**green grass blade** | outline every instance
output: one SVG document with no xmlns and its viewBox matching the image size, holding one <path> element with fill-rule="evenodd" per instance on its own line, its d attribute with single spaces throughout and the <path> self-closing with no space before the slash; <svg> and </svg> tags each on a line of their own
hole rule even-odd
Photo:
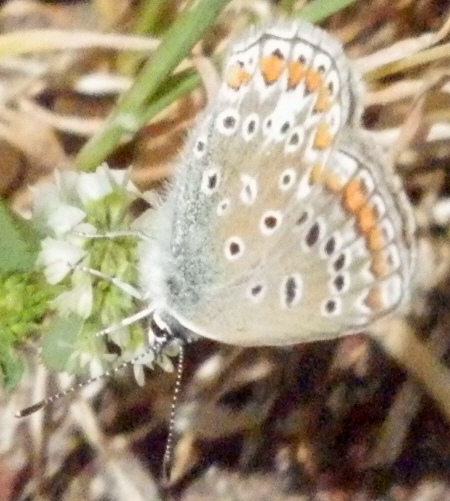
<svg viewBox="0 0 450 501">
<path fill-rule="evenodd" d="M 311 22 L 316 23 L 321 21 L 325 19 L 335 13 L 354 3 L 359 0 L 313 0 L 300 11 L 298 12 L 299 16 Z"/>
<path fill-rule="evenodd" d="M 109 118 L 103 131 L 91 139 L 80 152 L 76 160 L 77 164 L 81 169 L 90 171 L 99 165 L 116 146 L 124 134 L 130 133 L 134 134 L 143 124 L 139 119 L 142 115 L 141 107 L 152 98 L 170 74 L 189 52 L 195 44 L 212 24 L 221 11 L 230 0 L 198 0 L 193 8 L 185 10 L 182 14 L 166 33 L 162 40 L 161 44 L 144 66 L 135 83 L 128 93 L 123 96 L 116 109 Z"/>
</svg>

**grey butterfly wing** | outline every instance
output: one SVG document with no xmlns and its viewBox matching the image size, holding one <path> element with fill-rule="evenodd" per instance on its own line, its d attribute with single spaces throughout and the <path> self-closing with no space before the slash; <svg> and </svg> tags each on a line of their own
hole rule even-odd
<svg viewBox="0 0 450 501">
<path fill-rule="evenodd" d="M 373 257 L 387 247 L 387 242 L 372 255 L 368 233 L 387 215 L 372 208 L 375 181 L 382 177 L 380 164 L 368 154 L 369 140 L 352 132 L 359 120 L 358 80 L 349 68 L 339 44 L 320 29 L 298 22 L 280 23 L 249 36 L 236 45 L 227 62 L 224 82 L 216 102 L 211 105 L 188 144 L 188 155 L 181 163 L 156 224 L 155 239 L 143 253 L 141 272 L 143 286 L 156 307 L 174 317 L 186 327 L 199 334 L 234 344 L 288 344 L 352 331 L 395 307 L 394 301 L 376 304 L 358 297 L 371 292 L 373 297 L 383 293 L 372 292 L 375 283 L 384 284 L 391 272 L 363 276 Z M 381 178 L 379 197 L 386 209 L 395 208 L 391 234 L 401 230 L 402 218 L 396 207 L 394 190 Z M 341 268 L 333 271 L 334 259 L 338 252 L 348 255 Z M 406 289 L 406 273 L 394 271 L 402 280 L 402 290 Z M 406 251 L 398 248 L 400 261 Z M 358 224 L 367 230 L 358 232 Z"/>
</svg>

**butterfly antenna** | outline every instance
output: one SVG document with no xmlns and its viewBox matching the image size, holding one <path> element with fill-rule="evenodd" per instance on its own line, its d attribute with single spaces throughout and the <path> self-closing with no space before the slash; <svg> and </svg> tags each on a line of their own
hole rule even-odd
<svg viewBox="0 0 450 501">
<path fill-rule="evenodd" d="M 176 379 L 172 398 L 169 422 L 169 427 L 163 460 L 163 477 L 166 482 L 169 482 L 173 456 L 173 446 L 175 423 L 175 418 L 181 384 L 184 365 L 184 345 L 180 345 L 180 350 L 178 356 Z"/>
<path fill-rule="evenodd" d="M 111 377 L 121 370 L 139 361 L 153 351 L 156 360 L 160 356 L 161 356 L 166 347 L 177 338 L 169 331 L 162 331 L 164 332 L 159 332 L 152 345 L 142 353 L 136 356 L 132 359 L 121 363 L 112 369 L 101 374 L 78 383 L 63 391 L 54 394 L 26 408 L 19 411 L 15 414 L 15 417 L 20 418 L 26 417 L 52 403 L 99 380 Z"/>
</svg>

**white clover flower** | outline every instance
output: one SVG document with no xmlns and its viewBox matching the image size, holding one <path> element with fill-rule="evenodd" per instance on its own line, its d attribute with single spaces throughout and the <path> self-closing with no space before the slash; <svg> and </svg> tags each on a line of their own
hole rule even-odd
<svg viewBox="0 0 450 501">
<path fill-rule="evenodd" d="M 146 346 L 140 346 L 137 350 L 133 351 L 125 351 L 122 355 L 123 360 L 128 362 L 132 362 L 133 366 L 133 372 L 135 379 L 139 386 L 143 386 L 145 382 L 145 377 L 144 366 L 152 369 L 155 359 L 154 352 Z"/>
<path fill-rule="evenodd" d="M 62 318 L 73 314 L 81 320 L 89 320 L 85 324 L 91 331 L 100 330 L 127 314 L 125 305 L 133 306 L 134 299 L 121 296 L 125 287 L 117 288 L 108 277 L 116 277 L 133 290 L 136 279 L 136 264 L 139 243 L 129 238 L 130 231 L 152 234 L 155 209 L 149 209 L 131 223 L 127 212 L 130 202 L 139 196 L 155 207 L 161 204 L 154 191 L 142 195 L 131 181 L 129 170 L 110 170 L 105 163 L 91 173 L 81 173 L 74 171 L 56 171 L 54 183 L 44 183 L 32 189 L 34 195 L 33 218 L 47 236 L 42 241 L 37 263 L 44 267 L 45 277 L 50 284 L 58 284 L 70 274 L 70 279 L 64 282 L 64 291 L 50 303 Z M 113 355 L 103 353 L 106 349 L 102 342 L 97 343 L 81 330 L 81 338 L 77 337 L 71 354 L 64 366 L 65 370 L 73 373 L 87 367 L 92 377 L 104 374 L 105 364 L 131 361 L 137 384 L 144 384 L 144 366 L 153 369 L 155 362 L 168 372 L 174 370 L 170 357 L 178 355 L 179 347 L 175 345 L 166 348 L 156 362 L 153 350 L 146 345 L 136 346 L 134 332 L 127 326 L 111 332 L 108 336 L 122 351 L 120 359 Z M 80 264 L 95 271 L 75 269 Z M 107 286 L 95 287 L 104 278 Z M 109 233 L 121 236 L 117 240 L 113 239 Z M 155 342 L 150 334 L 150 346 Z M 126 237 L 120 235 L 123 229 Z M 96 234 L 98 238 L 88 238 Z M 102 294 L 101 298 L 94 294 Z"/>
<path fill-rule="evenodd" d="M 77 227 L 86 217 L 86 204 L 103 198 L 118 188 L 137 196 L 141 196 L 139 191 L 129 179 L 129 170 L 111 170 L 104 163 L 93 173 L 81 173 L 74 171 L 54 171 L 55 182 L 46 182 L 30 188 L 33 194 L 33 218 L 38 225 L 49 231 L 51 235 L 61 236 L 74 230 L 80 231 Z"/>
<path fill-rule="evenodd" d="M 82 248 L 65 241 L 47 237 L 41 243 L 42 248 L 37 260 L 45 266 L 44 273 L 48 282 L 53 285 L 62 281 L 68 273 L 72 271 L 74 266 L 82 260 L 86 253 Z"/>
<path fill-rule="evenodd" d="M 76 185 L 76 189 L 81 201 L 84 205 L 92 201 L 98 200 L 106 196 L 116 189 L 119 188 L 139 196 L 140 192 L 129 179 L 129 170 L 115 170 L 109 169 L 105 163 L 98 167 L 94 173 L 79 173 Z"/>
<path fill-rule="evenodd" d="M 131 181 L 130 178 L 131 169 L 121 170 L 113 170 L 108 168 L 106 164 L 104 164 L 97 169 L 106 169 L 108 176 L 110 176 L 113 186 L 124 189 L 124 190 L 141 197 L 145 198 L 143 195 Z"/>
<path fill-rule="evenodd" d="M 130 341 L 130 333 L 128 328 L 127 327 L 123 327 L 123 328 L 116 329 L 107 336 L 119 347 L 124 347 L 128 345 Z"/>
<path fill-rule="evenodd" d="M 75 229 L 86 217 L 86 213 L 79 208 L 65 204 L 61 204 L 48 218 L 48 227 L 52 229 L 56 235 L 63 235 Z"/>
<path fill-rule="evenodd" d="M 92 314 L 93 298 L 92 278 L 83 272 L 75 272 L 72 276 L 73 289 L 65 291 L 55 298 L 50 304 L 54 308 L 59 312 L 62 317 L 73 313 L 84 319 L 86 319 Z"/>
<path fill-rule="evenodd" d="M 51 235 L 59 236 L 64 234 L 71 230 L 82 221 L 83 221 L 87 214 L 79 207 L 67 203 L 64 199 L 65 197 L 58 187 L 57 183 L 46 182 L 34 187 L 30 188 L 33 195 L 33 219 L 37 225 L 43 231 Z"/>
<path fill-rule="evenodd" d="M 80 173 L 77 182 L 77 191 L 81 201 L 84 205 L 88 202 L 98 200 L 106 196 L 113 191 L 113 187 L 111 183 L 111 178 L 104 169 L 99 168 L 93 173 Z"/>
<path fill-rule="evenodd" d="M 67 365 L 68 372 L 77 372 L 78 369 L 88 368 L 88 371 L 91 378 L 96 378 L 100 377 L 105 373 L 105 369 L 103 365 L 99 356 L 95 354 L 86 351 L 76 350 L 70 355 Z M 106 361 L 111 360 L 115 358 L 115 356 L 104 355 L 103 357 Z"/>
</svg>

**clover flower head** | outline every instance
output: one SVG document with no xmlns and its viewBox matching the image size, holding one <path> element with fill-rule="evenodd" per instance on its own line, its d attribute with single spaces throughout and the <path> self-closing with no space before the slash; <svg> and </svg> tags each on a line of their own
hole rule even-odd
<svg viewBox="0 0 450 501">
<path fill-rule="evenodd" d="M 118 279 L 136 289 L 138 242 L 128 235 L 116 239 L 101 237 L 107 233 L 120 234 L 122 229 L 129 235 L 130 231 L 151 234 L 155 211 L 151 208 L 132 222 L 129 207 L 130 203 L 140 196 L 153 206 L 159 205 L 156 195 L 149 193 L 142 195 L 130 180 L 129 171 L 109 169 L 104 163 L 92 173 L 81 173 L 73 171 L 56 171 L 53 183 L 47 182 L 31 189 L 34 196 L 33 219 L 44 234 L 37 262 L 43 269 L 46 280 L 51 284 L 58 284 L 62 291 L 49 305 L 63 318 L 75 317 L 76 328 L 62 365 L 67 372 L 77 372 L 83 368 L 88 369 L 91 376 L 97 376 L 104 373 L 105 367 L 116 361 L 117 355 L 109 355 L 100 337 L 93 343 L 94 333 L 117 323 L 123 318 L 129 316 L 138 305 L 134 304 L 133 295 L 126 294 L 126 286 L 118 288 L 112 278 Z M 109 334 L 109 338 L 121 351 L 121 360 L 131 362 L 136 379 L 140 385 L 144 383 L 144 367 L 153 368 L 155 362 L 168 372 L 174 369 L 170 358 L 178 353 L 177 348 L 169 347 L 156 360 L 153 351 L 144 345 L 142 328 L 138 325 L 116 329 Z M 52 340 L 54 345 L 64 343 L 64 333 L 55 328 Z M 56 358 L 48 347 L 48 361 Z"/>
</svg>

